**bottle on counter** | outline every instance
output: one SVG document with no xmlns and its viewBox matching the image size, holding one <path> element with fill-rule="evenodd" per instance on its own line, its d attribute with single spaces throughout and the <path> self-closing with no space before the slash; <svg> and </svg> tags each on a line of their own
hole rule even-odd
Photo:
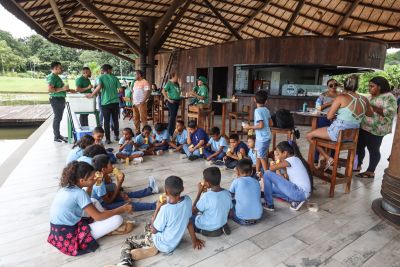
<svg viewBox="0 0 400 267">
<path fill-rule="evenodd" d="M 307 112 L 308 106 L 307 102 L 304 102 L 302 107 L 302 111 L 305 112 Z"/>
<path fill-rule="evenodd" d="M 316 105 L 315 106 L 316 110 L 320 112 L 322 108 L 322 102 L 321 98 L 318 97 L 316 101 Z"/>
</svg>

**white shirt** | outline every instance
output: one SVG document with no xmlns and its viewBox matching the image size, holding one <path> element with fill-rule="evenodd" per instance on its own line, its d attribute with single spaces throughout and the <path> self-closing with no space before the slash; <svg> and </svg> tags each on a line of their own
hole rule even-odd
<svg viewBox="0 0 400 267">
<path fill-rule="evenodd" d="M 311 189 L 311 185 L 308 173 L 302 162 L 298 157 L 293 156 L 285 159 L 290 165 L 287 169 L 287 173 L 290 181 L 295 184 L 301 189 L 305 192 L 307 199 L 310 195 Z"/>
<path fill-rule="evenodd" d="M 151 90 L 150 89 L 148 82 L 144 79 L 143 79 L 139 81 L 135 81 L 133 88 L 132 101 L 135 105 L 139 104 L 143 102 L 145 97 L 145 91 Z"/>
</svg>

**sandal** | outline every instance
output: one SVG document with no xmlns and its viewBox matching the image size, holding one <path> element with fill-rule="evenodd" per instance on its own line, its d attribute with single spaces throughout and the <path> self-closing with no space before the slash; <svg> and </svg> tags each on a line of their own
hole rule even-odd
<svg viewBox="0 0 400 267">
<path fill-rule="evenodd" d="M 326 171 L 333 165 L 334 161 L 334 159 L 330 157 L 327 161 L 325 166 L 324 171 Z"/>
<path fill-rule="evenodd" d="M 362 172 L 364 173 L 360 173 L 356 175 L 355 176 L 359 178 L 367 178 L 372 179 L 376 176 L 373 174 L 371 174 L 367 172 Z"/>
<path fill-rule="evenodd" d="M 120 227 L 119 227 L 115 230 L 108 234 L 108 236 L 119 235 L 124 235 L 129 233 L 134 229 L 134 225 L 132 221 L 124 221 Z"/>
</svg>

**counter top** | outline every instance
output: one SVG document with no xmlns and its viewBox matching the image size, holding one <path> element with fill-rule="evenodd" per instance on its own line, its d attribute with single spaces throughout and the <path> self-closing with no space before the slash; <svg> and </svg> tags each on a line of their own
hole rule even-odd
<svg viewBox="0 0 400 267">
<path fill-rule="evenodd" d="M 316 96 L 293 96 L 275 95 L 269 95 L 268 98 L 271 99 L 285 99 L 302 100 L 306 100 L 315 99 L 318 97 Z M 235 94 L 236 97 L 253 97 L 256 95 L 247 93 L 242 93 L 240 94 Z"/>
</svg>

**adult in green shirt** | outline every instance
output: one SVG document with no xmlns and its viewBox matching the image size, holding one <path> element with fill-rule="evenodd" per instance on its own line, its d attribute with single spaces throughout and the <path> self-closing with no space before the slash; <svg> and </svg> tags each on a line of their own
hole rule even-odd
<svg viewBox="0 0 400 267">
<path fill-rule="evenodd" d="M 64 84 L 63 80 L 59 76 L 62 72 L 62 67 L 60 62 L 51 62 L 51 74 L 47 75 L 47 80 L 49 96 L 49 100 L 54 114 L 53 123 L 53 127 L 54 141 L 59 142 L 68 142 L 67 138 L 62 136 L 60 133 L 60 124 L 62 120 L 63 114 L 65 107 L 65 102 L 66 92 L 69 91 L 69 86 Z"/>
<path fill-rule="evenodd" d="M 164 97 L 167 101 L 168 113 L 168 131 L 170 135 L 171 136 L 172 136 L 175 130 L 176 119 L 178 110 L 179 108 L 181 97 L 181 90 L 179 85 L 177 81 L 178 81 L 178 77 L 176 73 L 170 73 L 169 76 L 169 80 L 165 85 L 162 91 Z"/>
<path fill-rule="evenodd" d="M 103 122 L 107 144 L 111 144 L 110 131 L 110 120 L 112 117 L 114 134 L 115 141 L 119 141 L 119 123 L 118 119 L 119 115 L 119 96 L 117 91 L 121 89 L 121 85 L 117 77 L 112 74 L 112 66 L 108 64 L 104 64 L 101 68 L 102 68 L 103 73 L 98 79 L 98 85 L 92 93 L 87 95 L 90 98 L 96 95 L 101 91 L 101 107 L 104 121 Z"/>
<path fill-rule="evenodd" d="M 191 96 L 195 97 L 191 104 L 197 105 L 204 104 L 208 104 L 209 102 L 209 94 L 207 85 L 207 78 L 203 76 L 199 76 L 197 80 L 197 85 L 191 92 Z"/>
<path fill-rule="evenodd" d="M 86 94 L 90 94 L 93 87 L 90 80 L 91 74 L 91 69 L 87 67 L 83 67 L 82 71 L 82 75 L 75 80 L 76 90 L 77 92 Z M 80 122 L 81 126 L 88 126 L 88 114 L 81 114 L 79 117 Z"/>
</svg>

